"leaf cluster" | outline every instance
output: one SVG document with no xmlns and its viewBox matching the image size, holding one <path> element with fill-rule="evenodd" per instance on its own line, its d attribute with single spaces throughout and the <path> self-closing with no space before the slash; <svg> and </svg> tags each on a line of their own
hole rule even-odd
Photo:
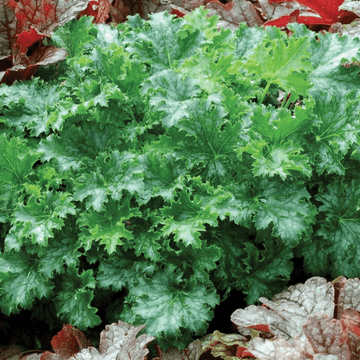
<svg viewBox="0 0 360 360">
<path fill-rule="evenodd" d="M 216 28 L 216 15 L 208 19 L 202 6 L 183 18 L 175 19 L 166 12 L 154 14 L 146 22 L 137 15 L 117 27 L 91 23 L 91 16 L 71 21 L 54 31 L 51 44 L 64 47 L 69 55 L 53 77 L 54 65 L 41 69 L 38 79 L 0 86 L 0 173 L 0 239 L 2 246 L 0 257 L 0 310 L 7 315 L 32 308 L 36 299 L 46 299 L 54 303 L 58 317 L 83 331 L 102 323 L 94 303 L 106 302 L 100 295 L 127 289 L 125 300 L 117 299 L 108 306 L 106 323 L 122 320 L 134 325 L 146 324 L 146 333 L 157 337 L 163 349 L 176 344 L 180 349 L 186 347 L 193 334 L 203 335 L 213 315 L 212 309 L 220 302 L 219 291 L 224 292 L 224 299 L 234 287 L 246 294 L 247 304 L 255 304 L 261 296 L 270 298 L 285 289 L 293 269 L 291 258 L 304 255 L 304 268 L 310 274 L 354 277 L 360 247 L 359 179 L 360 83 L 357 69 L 341 67 L 341 62 L 359 59 L 359 39 L 328 34 L 320 35 L 320 42 L 304 25 L 290 24 L 293 34 L 290 38 L 276 27 L 250 28 L 243 24 L 235 31 Z M 285 94 L 282 102 L 278 100 L 281 92 Z"/>
</svg>

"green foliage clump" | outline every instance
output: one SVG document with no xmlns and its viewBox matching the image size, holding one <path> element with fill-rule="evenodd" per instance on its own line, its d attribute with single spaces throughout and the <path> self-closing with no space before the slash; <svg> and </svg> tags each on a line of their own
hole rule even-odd
<svg viewBox="0 0 360 360">
<path fill-rule="evenodd" d="M 163 350 L 176 345 L 182 350 L 189 344 L 193 335 L 204 335 L 213 314 L 212 309 L 221 301 L 217 291 L 223 291 L 227 297 L 232 288 L 244 291 L 248 305 L 257 303 L 260 296 L 270 298 L 285 289 L 293 269 L 291 258 L 304 255 L 305 271 L 311 276 L 357 276 L 360 231 L 359 182 L 360 81 L 357 69 L 341 67 L 341 61 L 358 60 L 359 39 L 319 33 L 320 41 L 304 25 L 290 24 L 293 35 L 289 38 L 276 27 L 250 28 L 243 24 L 236 31 L 216 29 L 217 17 L 207 18 L 202 6 L 183 18 L 175 19 L 166 12 L 151 15 L 148 22 L 135 15 L 119 26 L 95 25 L 86 17 L 71 21 L 55 31 L 51 42 L 68 50 L 68 58 L 60 67 L 41 68 L 34 80 L 0 86 L 0 153 L 0 242 L 0 309 L 6 315 L 32 308 L 36 299 L 48 300 L 55 308 L 58 317 L 83 331 L 101 323 L 95 303 L 100 305 L 110 290 L 115 294 L 125 288 L 128 292 L 123 302 L 118 299 L 108 306 L 106 324 L 121 320 L 134 325 L 146 324 L 145 333 L 156 337 Z M 282 92 L 285 101 L 277 100 Z"/>
</svg>

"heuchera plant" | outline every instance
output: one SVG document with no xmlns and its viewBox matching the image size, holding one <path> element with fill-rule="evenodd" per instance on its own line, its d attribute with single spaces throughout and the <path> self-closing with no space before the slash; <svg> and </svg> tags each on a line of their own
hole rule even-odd
<svg viewBox="0 0 360 360">
<path fill-rule="evenodd" d="M 276 27 L 250 28 L 244 23 L 235 32 L 216 28 L 217 17 L 208 18 L 201 7 L 180 20 L 165 12 L 154 14 L 146 22 L 137 15 L 117 27 L 92 24 L 92 17 L 74 19 L 55 31 L 51 45 L 65 48 L 69 55 L 62 68 L 62 75 L 52 79 L 54 65 L 44 69 L 43 78 L 0 86 L 1 121 L 0 136 L 0 211 L 2 252 L 0 258 L 0 309 L 6 315 L 33 308 L 37 299 L 41 298 L 44 312 L 48 303 L 55 307 L 58 318 L 82 331 L 102 323 L 94 303 L 99 304 L 111 294 L 126 290 L 124 298 L 118 297 L 106 310 L 106 323 L 121 320 L 133 325 L 146 324 L 146 333 L 156 337 L 162 350 L 172 345 L 184 350 L 194 334 L 203 335 L 223 292 L 223 299 L 235 288 L 244 292 L 249 305 L 265 296 L 270 298 L 284 289 L 293 269 L 290 258 L 304 256 L 304 270 L 311 275 L 356 277 L 359 228 L 359 178 L 360 84 L 357 66 L 343 67 L 342 63 L 360 59 L 358 38 L 340 37 L 336 34 L 319 34 L 319 39 L 303 25 L 292 23 L 290 38 Z"/>
<path fill-rule="evenodd" d="M 182 17 L 201 5 L 211 10 L 211 15 L 218 15 L 220 19 L 219 26 L 234 30 L 243 22 L 250 26 L 285 26 L 289 23 L 296 22 L 312 26 L 318 26 L 318 30 L 333 32 L 355 33 L 359 31 L 360 25 L 354 23 L 350 29 L 343 29 L 342 25 L 351 23 L 360 17 L 360 4 L 356 2 L 349 2 L 341 0 L 323 0 L 314 2 L 309 0 L 282 2 L 272 0 L 259 2 L 255 1 L 240 0 L 223 4 L 218 0 L 199 0 L 195 2 L 191 0 L 120 0 L 116 1 L 102 0 L 95 1 L 47 0 L 38 1 L 32 0 L 4 0 L 0 8 L 0 83 L 10 85 L 15 81 L 21 81 L 31 79 L 40 66 L 45 66 L 63 61 L 68 54 L 65 49 L 45 44 L 45 40 L 51 37 L 53 30 L 71 20 L 80 18 L 85 15 L 93 16 L 92 22 L 97 24 L 108 23 L 119 24 L 126 21 L 127 16 L 138 14 L 147 21 L 149 14 L 166 10 L 170 13 Z M 312 13 L 316 16 L 307 16 Z M 299 4 L 306 5 L 301 8 Z M 288 27 L 284 29 L 289 33 Z"/>
<path fill-rule="evenodd" d="M 230 316 L 234 327 L 241 334 L 249 339 L 251 335 L 251 330 L 259 332 L 258 336 L 251 339 L 246 345 L 246 351 L 258 359 L 281 360 L 326 359 L 330 360 L 343 359 L 350 360 L 360 358 L 360 318 L 358 298 L 360 287 L 360 282 L 358 278 L 350 279 L 341 276 L 331 282 L 327 282 L 324 278 L 314 277 L 301 284 L 291 286 L 285 291 L 274 296 L 272 300 L 261 298 L 262 306 L 251 305 L 245 309 L 238 309 Z"/>
</svg>

